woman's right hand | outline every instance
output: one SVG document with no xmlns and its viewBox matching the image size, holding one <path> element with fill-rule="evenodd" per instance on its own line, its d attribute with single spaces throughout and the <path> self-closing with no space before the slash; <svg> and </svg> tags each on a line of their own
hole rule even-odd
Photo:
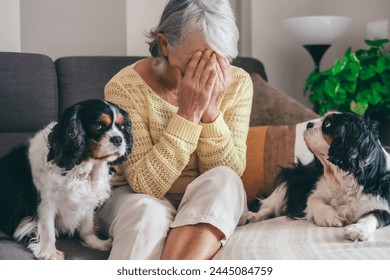
<svg viewBox="0 0 390 280">
<path fill-rule="evenodd" d="M 211 50 L 207 50 L 203 52 L 199 51 L 194 53 L 190 62 L 187 67 L 186 71 L 183 76 L 180 71 L 177 70 L 178 80 L 178 98 L 179 108 L 177 114 L 184 118 L 197 124 L 200 122 L 203 114 L 210 102 L 211 96 L 217 76 L 216 71 L 216 54 Z"/>
</svg>

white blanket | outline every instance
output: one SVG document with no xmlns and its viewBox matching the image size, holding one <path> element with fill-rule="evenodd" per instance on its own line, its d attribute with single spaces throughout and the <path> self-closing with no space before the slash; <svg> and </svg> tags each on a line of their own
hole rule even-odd
<svg viewBox="0 0 390 280">
<path fill-rule="evenodd" d="M 390 226 L 375 231 L 373 241 L 361 242 L 354 242 L 343 239 L 343 228 L 338 228 L 320 227 L 312 223 L 305 220 L 294 220 L 284 217 L 279 217 L 273 219 L 238 227 L 233 235 L 226 244 L 217 254 L 214 259 L 254 260 L 258 259 L 269 260 L 308 260 L 323 259 L 321 260 L 346 259 L 358 260 L 361 259 L 375 259 L 390 260 Z"/>
</svg>

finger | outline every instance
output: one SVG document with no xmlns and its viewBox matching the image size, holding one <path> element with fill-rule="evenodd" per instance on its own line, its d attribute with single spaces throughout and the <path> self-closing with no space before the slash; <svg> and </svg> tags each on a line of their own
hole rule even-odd
<svg viewBox="0 0 390 280">
<path fill-rule="evenodd" d="M 218 61 L 218 57 L 217 55 L 216 60 L 215 67 L 217 75 L 217 78 L 223 81 L 224 80 L 224 76 L 223 72 L 221 68 L 221 66 Z"/>
<path fill-rule="evenodd" d="M 204 71 L 207 66 L 207 64 L 209 61 L 213 53 L 213 51 L 209 49 L 204 52 L 203 53 L 201 58 L 198 64 L 193 77 L 195 80 L 199 81 Z"/>
<path fill-rule="evenodd" d="M 230 65 L 229 61 L 225 58 L 219 55 L 217 57 L 217 61 L 221 71 L 224 78 L 225 79 L 227 78 L 231 75 L 230 70 Z"/>
<path fill-rule="evenodd" d="M 177 68 L 176 67 L 174 68 L 176 73 L 177 85 L 180 85 L 183 79 L 183 75 L 181 71 Z"/>
<path fill-rule="evenodd" d="M 196 51 L 198 52 L 195 52 L 191 59 L 191 60 L 187 67 L 185 74 L 185 76 L 191 79 L 192 79 L 197 68 L 199 62 L 202 57 L 202 52 L 200 51 Z"/>
<path fill-rule="evenodd" d="M 212 69 L 209 76 L 208 75 L 208 79 L 205 85 L 206 92 L 207 91 L 211 91 L 213 88 L 217 78 L 216 70 L 214 69 Z"/>
<path fill-rule="evenodd" d="M 211 73 L 213 70 L 215 75 L 216 75 L 216 54 L 214 53 L 213 52 L 205 67 L 200 78 L 199 82 L 201 85 L 205 85 L 208 81 Z"/>
</svg>

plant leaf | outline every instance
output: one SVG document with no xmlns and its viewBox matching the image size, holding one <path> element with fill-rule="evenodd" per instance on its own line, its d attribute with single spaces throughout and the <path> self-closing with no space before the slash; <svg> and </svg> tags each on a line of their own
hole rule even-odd
<svg viewBox="0 0 390 280">
<path fill-rule="evenodd" d="M 323 78 L 323 74 L 317 70 L 314 70 L 309 76 L 305 84 L 304 92 L 306 93 L 322 76 Z"/>
<path fill-rule="evenodd" d="M 378 94 L 386 94 L 390 91 L 389 90 L 388 86 L 384 85 L 383 85 L 379 82 L 374 82 L 371 87 L 372 87 L 373 91 L 378 92 Z"/>
<path fill-rule="evenodd" d="M 353 101 L 350 104 L 350 110 L 355 113 L 360 115 L 364 115 L 364 114 L 368 107 L 368 103 L 361 102 L 357 102 Z"/>
<path fill-rule="evenodd" d="M 370 46 L 373 47 L 383 47 L 383 45 L 389 42 L 390 42 L 390 40 L 388 39 L 378 39 L 376 40 L 365 40 L 365 43 Z"/>
<path fill-rule="evenodd" d="M 373 87 L 372 93 L 367 100 L 368 100 L 369 103 L 373 105 L 376 105 L 383 102 L 381 97 L 380 90 L 382 89 L 376 89 L 373 85 L 372 89 Z"/>
<path fill-rule="evenodd" d="M 340 85 L 338 81 L 335 77 L 328 77 L 330 78 L 325 81 L 324 91 L 329 97 L 334 98 L 336 97 L 337 86 L 338 88 Z"/>
<path fill-rule="evenodd" d="M 352 82 L 356 83 L 359 75 L 356 73 L 351 72 L 353 71 L 346 71 L 342 72 L 340 76 L 341 76 L 340 79 L 341 81 L 346 80 L 344 81 Z"/>
<path fill-rule="evenodd" d="M 347 92 L 354 94 L 356 90 L 357 86 L 356 80 L 354 81 L 349 81 L 341 82 L 341 87 Z"/>
<path fill-rule="evenodd" d="M 360 50 L 356 51 L 356 56 L 359 60 L 360 61 L 365 62 L 374 58 L 377 56 L 377 51 L 375 49 L 371 49 L 369 50 Z"/>
<path fill-rule="evenodd" d="M 359 74 L 359 79 L 366 81 L 375 76 L 376 74 L 375 68 L 371 66 L 363 68 L 362 68 Z"/>
<path fill-rule="evenodd" d="M 378 59 L 376 67 L 376 71 L 379 73 L 381 73 L 387 70 L 390 70 L 390 56 L 383 56 Z"/>
<path fill-rule="evenodd" d="M 354 74 L 358 74 L 362 68 L 362 67 L 358 61 L 357 59 L 355 60 L 353 60 L 348 63 L 346 67 L 348 67 L 348 71 L 349 70 Z"/>
<path fill-rule="evenodd" d="M 347 63 L 345 62 L 343 62 L 339 60 L 337 60 L 333 67 L 334 68 L 331 68 L 332 71 L 330 72 L 334 75 L 337 75 L 341 73 L 344 69 Z"/>
<path fill-rule="evenodd" d="M 347 96 L 347 92 L 340 86 L 339 86 L 335 88 L 336 94 L 336 95 L 334 99 L 334 103 L 338 105 L 345 104 Z"/>
</svg>

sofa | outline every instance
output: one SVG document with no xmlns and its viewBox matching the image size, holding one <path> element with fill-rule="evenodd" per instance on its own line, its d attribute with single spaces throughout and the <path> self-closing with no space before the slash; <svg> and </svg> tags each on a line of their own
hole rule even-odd
<svg viewBox="0 0 390 280">
<path fill-rule="evenodd" d="M 25 141 L 51 121 L 56 120 L 65 108 L 79 101 L 92 98 L 103 98 L 104 85 L 122 68 L 142 58 L 138 56 L 116 57 L 99 56 L 63 57 L 54 61 L 47 56 L 40 54 L 0 52 L 0 157 L 13 147 Z M 319 117 L 314 112 L 296 101 L 267 82 L 267 77 L 263 64 L 257 59 L 239 56 L 232 64 L 243 68 L 250 74 L 253 81 L 254 92 L 251 117 L 247 145 L 247 167 L 242 177 L 248 198 L 248 204 L 252 203 L 258 195 L 269 195 L 274 188 L 273 182 L 279 166 L 290 164 L 297 160 L 310 161 L 312 156 L 305 146 L 301 135 L 307 121 Z M 390 259 L 390 227 L 377 231 L 375 241 L 355 243 L 344 240 L 341 228 L 322 228 L 303 220 L 292 220 L 285 217 L 279 217 L 270 220 L 238 227 L 232 237 L 213 259 L 377 259 Z M 81 245 L 75 237 L 59 236 L 56 247 L 65 252 L 65 259 L 93 260 L 107 259 L 109 253 L 93 250 Z M 26 244 L 3 238 L 0 242 L 0 259 L 17 260 L 34 259 L 32 253 L 26 248 Z"/>
</svg>

